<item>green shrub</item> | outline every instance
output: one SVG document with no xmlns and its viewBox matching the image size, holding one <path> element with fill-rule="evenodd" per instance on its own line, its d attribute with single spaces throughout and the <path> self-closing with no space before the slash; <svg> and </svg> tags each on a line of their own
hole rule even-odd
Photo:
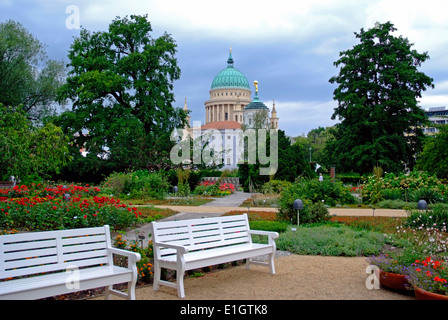
<svg viewBox="0 0 448 320">
<path fill-rule="evenodd" d="M 398 189 L 384 189 L 380 191 L 380 196 L 381 194 L 382 199 L 387 200 L 399 200 L 403 199 L 403 196 L 404 192 L 400 189 L 396 188 Z"/>
<path fill-rule="evenodd" d="M 364 184 L 363 187 L 363 201 L 372 203 L 376 203 L 382 200 L 395 200 L 399 199 L 407 201 L 409 200 L 414 201 L 416 197 L 423 196 L 427 197 L 433 201 L 441 201 L 442 197 L 447 198 L 448 187 L 441 182 L 437 177 L 428 175 L 427 173 L 419 171 L 413 171 L 408 174 L 400 174 L 388 173 L 381 177 L 374 175 L 370 176 Z M 400 199 L 398 196 L 401 194 Z"/>
<path fill-rule="evenodd" d="M 309 226 L 297 228 L 297 231 L 289 231 L 282 233 L 276 243 L 278 249 L 288 251 L 296 254 L 307 255 L 342 256 L 367 256 L 379 253 L 385 243 L 386 239 L 383 234 L 363 230 L 359 231 L 343 225 L 336 227 L 328 225 L 323 225 L 319 226 Z"/>
<path fill-rule="evenodd" d="M 149 197 L 158 199 L 162 199 L 169 190 L 170 186 L 168 182 L 167 177 L 160 172 L 150 172 L 146 170 L 140 170 L 135 172 L 125 173 L 119 173 L 115 172 L 110 175 L 103 181 L 102 186 L 103 192 L 118 196 L 124 199 L 129 198 L 142 198 Z"/>
<path fill-rule="evenodd" d="M 130 192 L 132 187 L 132 178 L 131 174 L 118 172 L 113 172 L 115 173 L 110 174 L 101 185 L 101 189 L 105 192 L 115 196 L 120 196 L 118 195 L 126 194 Z"/>
<path fill-rule="evenodd" d="M 411 210 L 404 224 L 406 226 L 416 229 L 436 228 L 444 232 L 448 231 L 447 230 L 448 222 L 448 208 L 444 205 L 434 205 L 431 210 Z"/>
<path fill-rule="evenodd" d="M 290 224 L 286 222 L 276 221 L 256 220 L 258 221 L 250 221 L 250 226 L 251 230 L 255 230 L 272 231 L 276 232 L 281 233 L 286 231 L 289 225 Z"/>
<path fill-rule="evenodd" d="M 417 207 L 417 203 L 415 202 L 409 202 L 402 200 L 385 200 L 378 202 L 378 206 L 382 208 L 393 209 L 405 209 L 403 210 L 416 209 Z"/>
<path fill-rule="evenodd" d="M 441 202 L 443 201 L 443 195 L 437 190 L 431 188 L 425 187 L 413 191 L 409 193 L 409 197 L 411 201 L 417 202 L 420 200 L 424 200 L 428 203 L 432 203 Z"/>
<path fill-rule="evenodd" d="M 187 197 L 190 196 L 191 192 L 190 186 L 188 182 L 190 175 L 191 171 L 189 170 L 185 170 L 181 168 L 176 169 L 176 171 L 178 179 L 178 183 L 177 185 L 178 189 L 177 196 L 183 197 Z"/>
<path fill-rule="evenodd" d="M 362 180 L 362 178 L 360 174 L 351 172 L 353 173 L 338 173 L 336 176 L 337 180 L 341 181 L 342 183 L 356 185 L 360 184 Z"/>
<path fill-rule="evenodd" d="M 296 221 L 297 212 L 293 211 L 293 204 L 296 199 L 301 199 L 304 204 L 304 209 L 300 211 L 300 216 L 301 222 L 316 222 L 315 219 L 320 220 L 326 216 L 323 204 L 333 206 L 337 204 L 351 204 L 356 203 L 356 199 L 351 194 L 348 188 L 344 187 L 342 183 L 338 182 L 311 180 L 300 180 L 287 187 L 281 192 L 278 204 L 279 208 L 278 217 L 281 220 Z M 313 202 L 315 204 L 319 203 L 319 205 L 312 206 Z"/>
<path fill-rule="evenodd" d="M 267 182 L 262 186 L 261 191 L 262 193 L 267 194 L 279 194 L 285 189 L 291 186 L 292 183 L 288 181 L 278 180 L 272 180 L 268 182 Z"/>
</svg>

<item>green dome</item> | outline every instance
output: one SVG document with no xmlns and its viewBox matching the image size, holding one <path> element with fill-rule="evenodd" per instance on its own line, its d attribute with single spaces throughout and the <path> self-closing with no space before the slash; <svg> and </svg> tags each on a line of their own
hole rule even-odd
<svg viewBox="0 0 448 320">
<path fill-rule="evenodd" d="M 228 67 L 220 72 L 215 77 L 211 85 L 211 89 L 226 88 L 241 88 L 250 90 L 250 86 L 248 81 L 244 74 L 238 70 L 233 67 L 233 59 L 231 53 L 230 53 L 228 61 Z"/>
</svg>

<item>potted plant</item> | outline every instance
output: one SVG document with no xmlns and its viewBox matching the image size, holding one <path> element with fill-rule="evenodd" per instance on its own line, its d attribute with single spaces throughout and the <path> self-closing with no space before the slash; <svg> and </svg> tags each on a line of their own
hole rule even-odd
<svg viewBox="0 0 448 320">
<path fill-rule="evenodd" d="M 410 285 L 414 288 L 415 292 L 416 298 L 422 300 L 448 300 L 448 262 L 436 258 L 428 257 L 422 261 L 417 260 L 412 264 L 408 271 L 408 274 L 406 278 Z"/>
<path fill-rule="evenodd" d="M 369 257 L 368 262 L 372 265 L 377 266 L 380 270 L 379 277 L 380 275 L 380 284 L 385 287 L 391 289 L 404 291 L 409 289 L 408 283 L 405 277 L 408 275 L 409 267 L 417 260 L 421 257 L 421 253 L 417 252 L 411 248 L 407 248 L 383 253 L 377 256 L 373 256 Z"/>
</svg>

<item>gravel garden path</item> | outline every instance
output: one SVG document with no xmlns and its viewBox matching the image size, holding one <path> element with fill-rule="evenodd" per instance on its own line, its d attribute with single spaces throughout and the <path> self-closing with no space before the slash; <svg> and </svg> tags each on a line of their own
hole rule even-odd
<svg viewBox="0 0 448 320">
<path fill-rule="evenodd" d="M 381 287 L 377 289 L 368 289 L 365 282 L 369 276 L 366 272 L 367 263 L 365 257 L 340 257 L 304 256 L 280 252 L 276 260 L 276 275 L 271 275 L 266 267 L 252 265 L 250 270 L 246 270 L 244 265 L 208 273 L 200 277 L 189 277 L 185 279 L 185 286 L 186 300 L 416 300 L 410 292 L 398 293 Z M 152 285 L 136 288 L 136 296 L 138 300 L 180 300 L 175 289 L 161 286 L 159 291 L 154 291 Z"/>
<path fill-rule="evenodd" d="M 400 293 L 391 291 L 384 288 L 376 289 L 368 289 L 365 282 L 370 275 L 365 272 L 368 265 L 365 257 L 346 257 L 306 256 L 291 254 L 287 252 L 278 251 L 276 261 L 276 275 L 271 275 L 266 267 L 252 265 L 250 270 L 246 270 L 245 266 L 239 266 L 208 273 L 200 277 L 188 277 L 185 281 L 186 300 L 412 300 L 416 298 L 408 292 Z M 238 193 L 234 195 L 226 197 L 199 207 L 168 207 L 181 213 L 168 218 L 172 220 L 197 218 L 211 216 L 219 216 L 227 212 L 242 209 L 239 205 L 245 200 L 249 198 L 251 194 Z M 330 214 L 344 216 L 391 216 L 398 217 L 407 215 L 404 210 L 390 210 L 352 209 L 338 208 L 330 210 Z M 176 289 L 161 286 L 160 291 L 154 291 L 151 285 L 137 288 L 136 294 L 138 300 L 178 300 Z M 147 226 L 143 226 L 137 230 L 130 231 L 127 235 L 128 239 L 135 239 L 137 233 L 147 233 Z M 251 210 L 276 210 L 272 208 L 251 208 Z"/>
</svg>

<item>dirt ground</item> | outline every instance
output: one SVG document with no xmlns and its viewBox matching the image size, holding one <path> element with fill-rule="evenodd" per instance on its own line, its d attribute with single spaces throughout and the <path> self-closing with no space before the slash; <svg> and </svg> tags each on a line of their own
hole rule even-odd
<svg viewBox="0 0 448 320">
<path fill-rule="evenodd" d="M 275 262 L 276 268 L 276 275 L 271 275 L 266 267 L 253 265 L 249 271 L 244 265 L 209 273 L 197 278 L 186 278 L 184 282 L 186 298 L 183 300 L 415 300 L 413 295 L 394 292 L 384 288 L 376 289 L 367 289 L 366 281 L 369 276 L 366 272 L 368 264 L 365 257 L 340 257 L 304 256 L 291 254 L 277 257 Z M 161 286 L 159 291 L 154 291 L 151 286 L 137 287 L 136 294 L 138 300 L 178 300 L 176 289 Z"/>
</svg>

